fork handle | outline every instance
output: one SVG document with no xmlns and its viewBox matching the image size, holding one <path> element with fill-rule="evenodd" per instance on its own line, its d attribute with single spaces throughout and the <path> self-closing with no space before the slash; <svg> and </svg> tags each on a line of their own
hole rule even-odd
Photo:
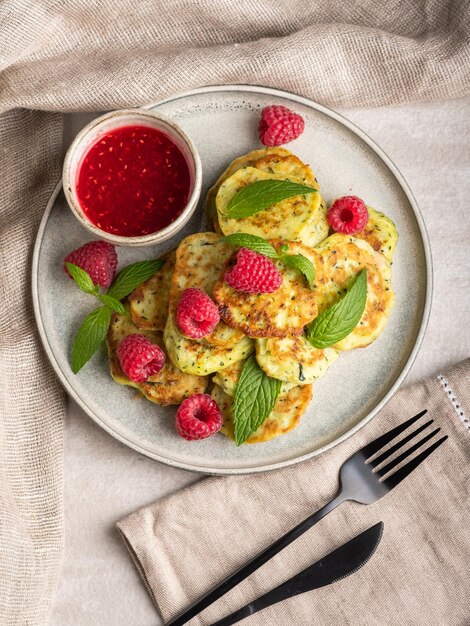
<svg viewBox="0 0 470 626">
<path fill-rule="evenodd" d="M 295 540 L 308 530 L 346 499 L 340 491 L 330 502 L 304 520 L 277 540 L 266 549 L 223 581 L 167 625 L 168 626 L 181 626 L 187 622 L 214 602 L 250 575 Z"/>
</svg>

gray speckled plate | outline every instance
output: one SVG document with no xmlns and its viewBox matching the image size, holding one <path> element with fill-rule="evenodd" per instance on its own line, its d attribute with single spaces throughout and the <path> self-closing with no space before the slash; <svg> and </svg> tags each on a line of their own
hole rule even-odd
<svg viewBox="0 0 470 626">
<path fill-rule="evenodd" d="M 369 348 L 344 353 L 314 387 L 313 401 L 297 429 L 268 443 L 238 447 L 220 434 L 201 442 L 186 442 L 175 434 L 173 423 L 175 407 L 162 408 L 136 397 L 135 390 L 115 385 L 108 372 L 105 350 L 95 355 L 76 377 L 68 365 L 68 355 L 73 337 L 81 321 L 94 304 L 63 274 L 62 265 L 66 253 L 89 240 L 90 236 L 78 223 L 67 206 L 59 184 L 47 207 L 37 236 L 32 269 L 32 286 L 35 312 L 40 333 L 48 356 L 66 390 L 95 421 L 120 441 L 150 457 L 171 465 L 201 472 L 221 474 L 257 472 L 289 465 L 319 454 L 352 435 L 379 411 L 404 379 L 416 355 L 423 336 L 430 309 L 432 276 L 429 244 L 420 212 L 407 185 L 391 161 L 367 136 L 344 118 L 320 105 L 295 95 L 261 87 L 229 86 L 202 88 L 154 105 L 159 111 L 176 120 L 193 139 L 200 153 L 203 166 L 203 194 L 232 159 L 259 146 L 257 127 L 260 108 L 273 102 L 289 106 L 306 118 L 305 133 L 287 147 L 312 166 L 322 186 L 322 193 L 329 203 L 334 197 L 352 193 L 366 199 L 367 203 L 390 216 L 398 226 L 399 238 L 393 269 L 393 283 L 396 294 L 396 303 L 386 330 Z M 203 228 L 203 213 L 201 207 L 183 232 L 161 246 L 148 249 L 119 248 L 119 266 L 156 255 L 173 246 L 185 235 Z"/>
</svg>

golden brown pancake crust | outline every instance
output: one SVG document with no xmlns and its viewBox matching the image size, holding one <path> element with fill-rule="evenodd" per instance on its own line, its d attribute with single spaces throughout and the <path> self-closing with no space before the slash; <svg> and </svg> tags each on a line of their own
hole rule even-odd
<svg viewBox="0 0 470 626">
<path fill-rule="evenodd" d="M 354 278 L 365 267 L 367 271 L 367 300 L 363 316 L 354 330 L 344 339 L 332 346 L 339 350 L 345 350 L 367 346 L 379 336 L 385 326 L 394 303 L 394 295 L 391 285 L 391 265 L 384 256 L 373 249 L 366 241 L 350 236 L 336 233 L 320 244 L 316 249 L 317 254 L 315 282 L 317 286 L 315 291 L 319 312 L 321 312 L 336 302 Z"/>
<path fill-rule="evenodd" d="M 171 278 L 174 270 L 176 255 L 175 251 L 171 251 L 159 257 L 166 262 L 161 269 L 156 272 L 153 276 L 138 287 L 128 296 L 132 318 L 135 325 L 141 329 L 160 331 L 164 330 L 168 313 L 169 299 Z"/>
<path fill-rule="evenodd" d="M 237 328 L 250 337 L 283 337 L 301 334 L 305 325 L 315 318 L 318 311 L 314 292 L 310 289 L 304 276 L 298 270 L 286 267 L 281 261 L 274 261 L 283 277 L 283 282 L 280 288 L 273 293 L 259 294 L 250 294 L 237 291 L 226 284 L 221 278 L 214 287 L 214 298 L 219 305 L 221 317 L 231 326 Z M 287 243 L 289 250 L 294 254 L 303 254 L 308 257 L 312 255 L 311 250 L 298 243 Z M 229 270 L 236 261 L 236 252 L 228 261 L 225 271 Z M 271 244 L 279 251 L 281 246 L 284 242 L 277 240 L 271 240 Z"/>
<path fill-rule="evenodd" d="M 167 405 L 180 404 L 185 398 L 197 393 L 204 393 L 208 383 L 208 378 L 204 376 L 196 376 L 184 373 L 174 366 L 167 357 L 164 367 L 160 372 L 143 383 L 136 383 L 130 380 L 121 369 L 117 353 L 117 348 L 121 340 L 126 336 L 134 333 L 143 334 L 165 350 L 161 331 L 146 331 L 139 329 L 133 324 L 128 307 L 125 316 L 114 312 L 107 335 L 107 343 L 110 362 L 110 371 L 113 378 L 117 383 L 132 386 L 139 390 L 146 398 L 155 403 L 163 406 Z"/>
<path fill-rule="evenodd" d="M 198 288 L 204 290 L 213 299 L 213 289 L 222 272 L 226 262 L 234 250 L 229 244 L 224 242 L 222 236 L 212 232 L 193 234 L 182 240 L 176 252 L 176 260 L 171 282 L 169 304 L 169 311 L 174 327 L 179 331 L 176 320 L 176 312 L 179 299 L 183 291 L 188 288 Z M 221 320 L 211 334 L 198 341 L 208 345 L 227 347 L 232 346 L 243 339 L 243 332 L 229 327 Z"/>
</svg>

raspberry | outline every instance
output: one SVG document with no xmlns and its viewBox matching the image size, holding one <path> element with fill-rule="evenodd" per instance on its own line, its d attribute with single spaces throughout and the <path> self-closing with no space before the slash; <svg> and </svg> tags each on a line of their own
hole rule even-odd
<svg viewBox="0 0 470 626">
<path fill-rule="evenodd" d="M 215 400 L 209 394 L 196 394 L 184 400 L 178 409 L 176 415 L 176 429 L 179 435 L 187 440 L 196 440 L 206 438 L 219 431 L 223 423 L 221 412 Z"/>
<path fill-rule="evenodd" d="M 267 146 L 278 146 L 289 142 L 300 136 L 304 130 L 304 119 L 299 115 L 293 112 L 285 106 L 277 105 L 271 105 L 263 109 L 261 113 L 261 119 L 259 123 L 258 130 L 259 137 L 262 143 Z"/>
<path fill-rule="evenodd" d="M 64 261 L 64 271 L 70 276 L 65 264 L 69 262 L 80 267 L 89 274 L 94 284 L 105 288 L 110 285 L 115 275 L 117 264 L 117 256 L 115 248 L 113 245 L 103 241 L 92 241 L 75 250 L 67 255 Z"/>
<path fill-rule="evenodd" d="M 224 280 L 229 286 L 238 291 L 249 293 L 271 293 L 277 290 L 282 284 L 282 276 L 274 263 L 264 256 L 246 248 L 240 248 L 237 254 L 236 262 L 232 269 L 224 273 Z"/>
<path fill-rule="evenodd" d="M 327 216 L 328 222 L 335 231 L 346 234 L 353 234 L 358 232 L 364 228 L 368 221 L 368 211 L 364 202 L 359 198 L 355 196 L 346 196 L 338 199 L 333 203 L 328 212 Z"/>
<path fill-rule="evenodd" d="M 117 349 L 117 353 L 121 368 L 131 381 L 138 382 L 144 382 L 151 376 L 158 374 L 163 367 L 166 359 L 165 354 L 159 346 L 154 344 L 145 336 L 141 334 L 132 334 L 125 337 L 120 343 Z"/>
<path fill-rule="evenodd" d="M 184 290 L 179 300 L 177 310 L 177 322 L 179 327 L 184 335 L 190 338 L 197 339 L 201 338 L 211 333 L 220 320 L 220 316 L 216 305 L 211 299 L 203 290 L 196 288 L 189 288 Z"/>
</svg>

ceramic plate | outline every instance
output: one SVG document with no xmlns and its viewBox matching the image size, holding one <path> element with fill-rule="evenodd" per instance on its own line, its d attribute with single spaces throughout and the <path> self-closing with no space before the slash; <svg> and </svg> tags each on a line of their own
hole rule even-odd
<svg viewBox="0 0 470 626">
<path fill-rule="evenodd" d="M 81 227 L 68 208 L 59 184 L 47 207 L 38 233 L 33 262 L 33 299 L 38 326 L 49 359 L 70 396 L 101 426 L 117 439 L 145 455 L 170 465 L 201 472 L 220 474 L 257 472 L 289 465 L 317 455 L 352 435 L 380 410 L 402 382 L 416 355 L 423 336 L 429 312 L 431 295 L 431 264 L 428 240 L 420 213 L 409 189 L 390 159 L 360 130 L 335 112 L 299 96 L 261 87 L 229 86 L 201 88 L 151 106 L 177 121 L 191 137 L 199 150 L 203 167 L 203 194 L 232 159 L 259 146 L 257 124 L 261 107 L 274 103 L 289 106 L 305 118 L 305 133 L 287 147 L 314 168 L 327 203 L 337 196 L 353 194 L 366 199 L 367 203 L 391 217 L 397 225 L 400 237 L 393 264 L 393 284 L 396 295 L 396 303 L 385 331 L 370 347 L 344 353 L 314 386 L 313 400 L 296 430 L 267 443 L 237 447 L 221 434 L 199 442 L 186 442 L 174 433 L 174 407 L 160 407 L 137 397 L 135 390 L 114 384 L 109 374 L 105 349 L 95 355 L 76 377 L 72 373 L 67 359 L 73 337 L 81 321 L 94 303 L 76 288 L 62 270 L 63 259 L 68 252 L 90 240 L 90 235 Z M 118 250 L 120 266 L 157 255 L 174 246 L 187 234 L 205 229 L 202 202 L 189 224 L 174 239 L 156 247 Z"/>
</svg>

